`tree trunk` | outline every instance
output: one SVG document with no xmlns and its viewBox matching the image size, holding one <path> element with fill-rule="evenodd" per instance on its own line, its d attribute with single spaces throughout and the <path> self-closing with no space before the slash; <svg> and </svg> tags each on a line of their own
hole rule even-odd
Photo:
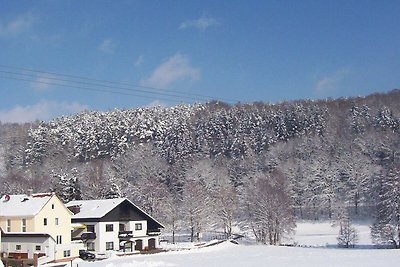
<svg viewBox="0 0 400 267">
<path fill-rule="evenodd" d="M 354 200 L 355 210 L 355 214 L 358 215 L 358 207 L 359 197 L 359 193 L 357 192 L 355 192 Z"/>
</svg>

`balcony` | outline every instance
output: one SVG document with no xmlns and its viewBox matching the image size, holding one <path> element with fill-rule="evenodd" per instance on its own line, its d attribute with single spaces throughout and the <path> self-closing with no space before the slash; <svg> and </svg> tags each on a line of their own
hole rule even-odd
<svg viewBox="0 0 400 267">
<path fill-rule="evenodd" d="M 91 240 L 96 239 L 96 233 L 89 232 L 85 232 L 81 234 L 81 239 L 84 240 Z"/>
<path fill-rule="evenodd" d="M 124 239 L 128 240 L 133 237 L 133 231 L 119 231 L 118 235 L 119 239 L 124 240 Z"/>
</svg>

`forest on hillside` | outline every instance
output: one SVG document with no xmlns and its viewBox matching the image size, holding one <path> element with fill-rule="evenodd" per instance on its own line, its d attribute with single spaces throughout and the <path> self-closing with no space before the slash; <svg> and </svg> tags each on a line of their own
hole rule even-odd
<svg viewBox="0 0 400 267">
<path fill-rule="evenodd" d="M 370 231 L 376 243 L 394 242 L 399 247 L 400 229 L 400 90 L 394 90 L 386 94 L 375 94 L 364 97 L 320 100 L 316 101 L 302 100 L 271 104 L 261 102 L 231 105 L 216 101 L 200 104 L 184 104 L 173 107 L 151 107 L 103 112 L 86 111 L 74 116 L 57 118 L 51 121 L 25 124 L 0 124 L 0 195 L 23 193 L 30 187 L 37 192 L 56 191 L 64 202 L 77 199 L 128 197 L 156 218 L 163 222 L 169 231 L 190 231 L 193 239 L 200 233 L 210 229 L 223 229 L 229 234 L 234 226 L 251 229 L 259 242 L 279 244 L 283 235 L 293 230 L 297 219 L 330 219 L 339 221 L 370 217 L 375 220 Z"/>
</svg>

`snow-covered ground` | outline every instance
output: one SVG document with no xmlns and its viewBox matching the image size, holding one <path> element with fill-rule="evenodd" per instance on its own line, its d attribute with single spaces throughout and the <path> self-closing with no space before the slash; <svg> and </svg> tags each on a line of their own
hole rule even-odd
<svg viewBox="0 0 400 267">
<path fill-rule="evenodd" d="M 185 266 L 193 267 L 208 266 L 228 267 L 257 266 L 292 266 L 301 267 L 324 266 L 339 266 L 343 267 L 348 266 L 357 266 L 368 267 L 397 265 L 400 257 L 400 250 L 378 249 L 344 249 L 332 248 L 337 243 L 336 239 L 338 231 L 338 227 L 331 227 L 330 223 L 320 223 L 300 222 L 297 227 L 295 236 L 292 240 L 298 243 L 298 245 L 313 246 L 323 246 L 321 247 L 281 247 L 257 245 L 251 242 L 247 242 L 243 241 L 238 245 L 227 242 L 214 246 L 187 250 L 166 252 L 152 255 L 138 255 L 122 257 L 114 257 L 106 260 L 94 262 L 76 262 L 73 266 L 80 267 L 140 267 Z M 359 243 L 362 247 L 371 245 L 371 241 L 369 235 L 369 226 L 366 224 L 354 224 L 359 233 L 360 239 Z"/>
<path fill-rule="evenodd" d="M 294 236 L 288 240 L 288 243 L 294 243 L 298 245 L 311 246 L 333 246 L 337 244 L 337 239 L 339 231 L 339 226 L 327 221 L 325 222 L 312 222 L 309 221 L 305 222 L 298 222 Z M 371 246 L 372 242 L 370 234 L 370 228 L 371 222 L 356 222 L 352 224 L 356 228 L 358 235 L 358 241 L 357 245 L 362 247 Z"/>
<path fill-rule="evenodd" d="M 142 267 L 183 266 L 195 267 L 214 266 L 223 267 L 264 266 L 295 266 L 299 267 L 322 266 L 339 266 L 343 267 L 348 266 L 360 266 L 367 267 L 386 266 L 397 265 L 400 255 L 400 251 L 396 250 L 360 249 L 339 249 L 317 248 L 282 247 L 251 245 L 236 245 L 228 242 L 213 247 L 203 248 L 195 250 L 163 253 L 152 255 L 144 255 L 130 256 L 122 258 L 115 258 L 97 262 L 89 263 L 79 263 L 79 267 L 90 267 L 94 266 L 115 267 Z"/>
</svg>

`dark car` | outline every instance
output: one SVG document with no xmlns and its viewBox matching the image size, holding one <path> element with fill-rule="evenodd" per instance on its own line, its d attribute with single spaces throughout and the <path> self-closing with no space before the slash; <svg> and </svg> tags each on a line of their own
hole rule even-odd
<svg viewBox="0 0 400 267">
<path fill-rule="evenodd" d="M 85 250 L 79 250 L 79 257 L 84 260 L 91 259 L 95 259 L 95 254 Z"/>
</svg>

